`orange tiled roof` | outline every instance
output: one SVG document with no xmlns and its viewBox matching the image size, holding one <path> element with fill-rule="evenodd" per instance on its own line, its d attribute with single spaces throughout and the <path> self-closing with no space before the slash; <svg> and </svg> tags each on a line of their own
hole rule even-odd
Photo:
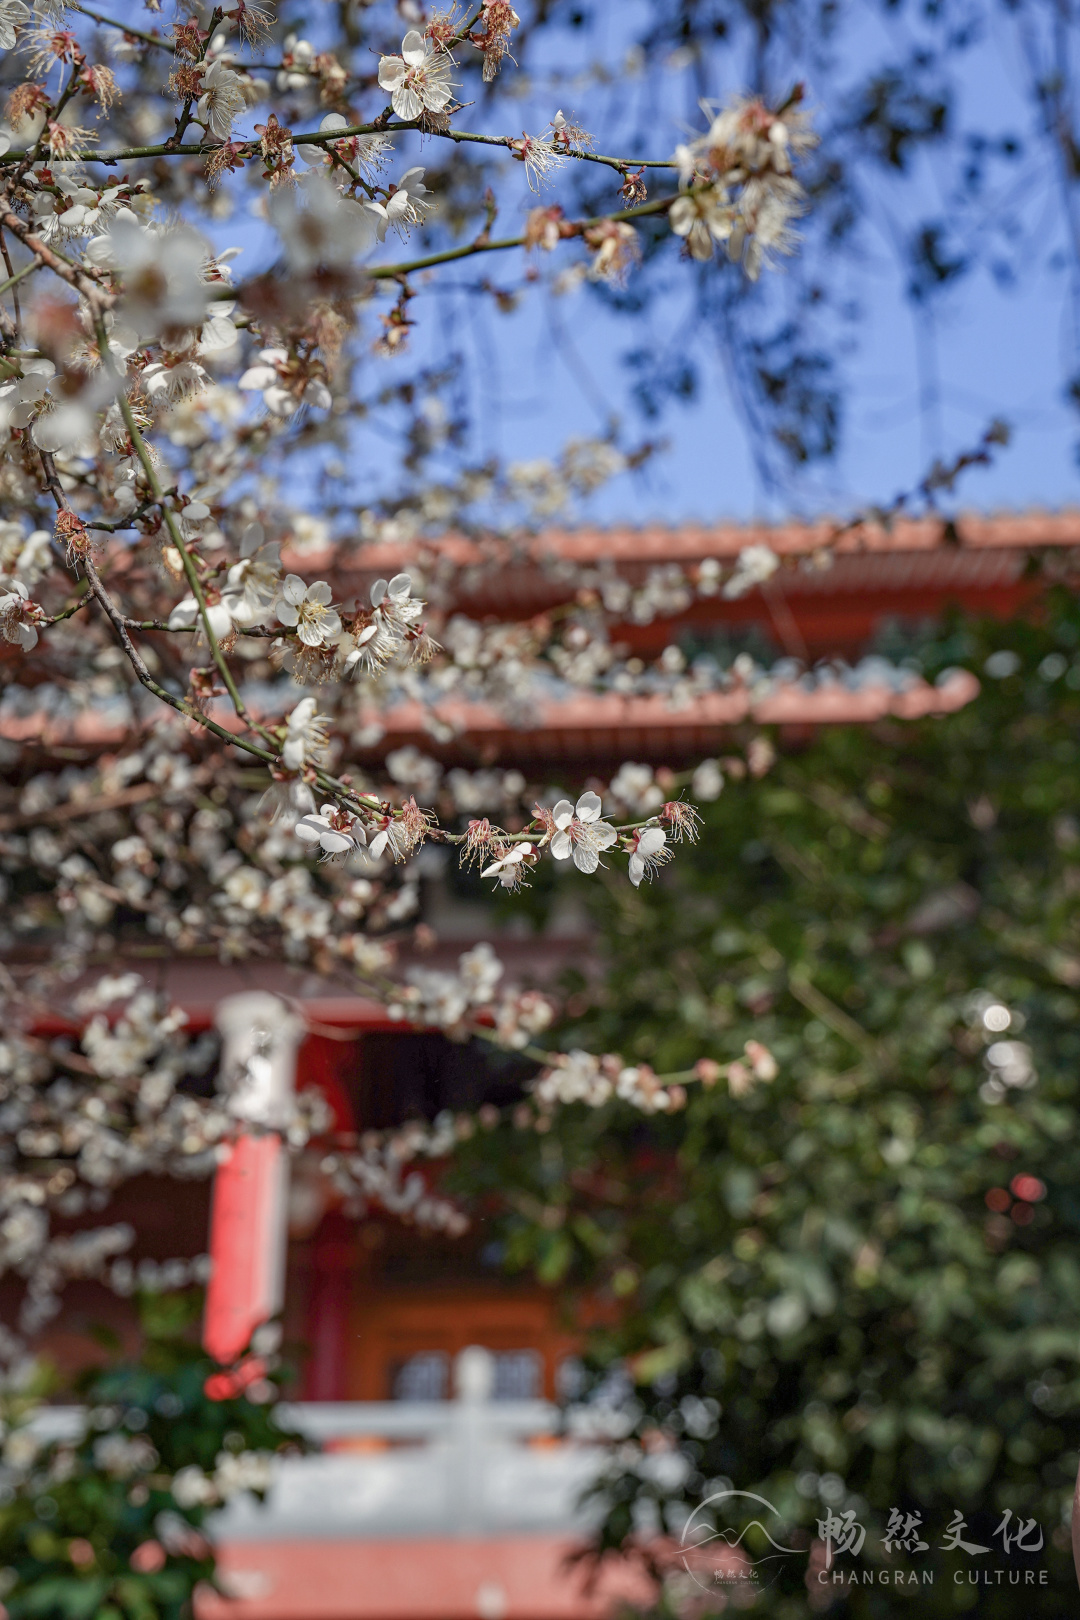
<svg viewBox="0 0 1080 1620">
<path fill-rule="evenodd" d="M 654 617 L 644 624 L 630 615 L 618 633 L 639 655 L 655 655 L 679 629 L 760 623 L 786 652 L 809 660 L 865 648 L 883 619 L 919 620 L 957 603 L 974 612 L 1006 616 L 1019 612 L 1040 586 L 1027 569 L 1032 552 L 1046 550 L 1058 556 L 1080 546 L 1080 511 L 1028 512 L 990 516 L 963 514 L 947 526 L 943 520 L 902 519 L 887 528 L 865 522 L 839 533 L 834 523 L 735 524 L 552 529 L 510 540 L 471 538 L 458 534 L 363 545 L 345 555 L 332 548 L 286 555 L 287 565 L 329 576 L 342 600 L 363 599 L 370 581 L 418 561 L 440 581 L 432 593 L 440 606 L 482 619 L 526 619 L 574 596 L 583 570 L 612 569 L 633 587 L 641 586 L 654 570 L 673 565 L 691 574 L 710 557 L 730 569 L 744 547 L 767 544 L 783 564 L 767 583 L 736 599 L 699 595 L 673 618 Z"/>
<path fill-rule="evenodd" d="M 778 681 L 760 696 L 744 686 L 696 695 L 683 705 L 674 705 L 663 695 L 625 697 L 617 693 L 587 694 L 537 703 L 533 723 L 515 724 L 491 705 L 450 702 L 438 706 L 437 716 L 455 729 L 454 751 L 468 743 L 486 759 L 510 761 L 516 756 L 545 762 L 615 755 L 657 757 L 658 751 L 672 758 L 715 750 L 730 727 L 743 721 L 798 726 L 869 723 L 889 716 L 906 719 L 945 714 L 965 706 L 979 691 L 979 681 L 969 671 L 955 671 L 937 687 L 918 679 L 901 689 L 872 679 L 856 685 L 831 682 L 809 687 L 795 681 Z M 378 752 L 410 741 L 431 750 L 424 706 L 413 702 L 399 704 L 379 717 L 385 730 Z"/>
<path fill-rule="evenodd" d="M 470 743 L 488 759 L 522 757 L 541 759 L 579 759 L 594 754 L 646 752 L 653 756 L 658 749 L 673 756 L 714 748 L 729 728 L 747 719 L 759 724 L 806 725 L 871 722 L 890 716 L 909 719 L 955 711 L 974 698 L 980 684 L 968 671 L 957 671 L 937 687 L 917 678 L 900 687 L 870 678 L 850 685 L 837 680 L 809 686 L 798 680 L 773 680 L 760 695 L 745 686 L 693 695 L 684 703 L 672 703 L 665 695 L 623 696 L 617 693 L 583 694 L 536 702 L 531 723 L 516 722 L 491 705 L 448 700 L 431 711 L 415 701 L 398 704 L 377 716 L 384 730 L 377 752 L 412 740 L 427 748 L 434 746 L 426 720 L 432 713 L 454 732 L 454 752 Z M 89 709 L 71 717 L 0 714 L 0 737 L 52 747 L 74 744 L 105 746 L 121 743 L 129 728 Z M 241 730 L 235 714 L 218 703 L 214 717 L 230 730 Z"/>
<path fill-rule="evenodd" d="M 696 563 L 708 558 L 733 561 L 746 546 L 765 544 L 783 558 L 802 559 L 828 547 L 838 556 L 936 552 L 942 554 L 1080 546 L 1080 510 L 1051 512 L 1029 511 L 1001 515 L 963 514 L 951 522 L 947 535 L 944 519 L 899 519 L 889 526 L 865 522 L 841 530 L 833 520 L 773 524 L 737 523 L 625 526 L 552 529 L 515 541 L 517 548 L 534 557 L 554 557 L 581 563 L 594 563 L 607 559 L 615 563 L 657 565 L 672 562 Z M 449 533 L 437 538 L 367 544 L 351 555 L 346 567 L 377 572 L 399 567 L 403 555 L 424 545 L 464 567 L 479 563 L 491 552 L 484 542 Z M 333 551 L 304 553 L 306 565 L 324 565 L 333 559 Z"/>
</svg>

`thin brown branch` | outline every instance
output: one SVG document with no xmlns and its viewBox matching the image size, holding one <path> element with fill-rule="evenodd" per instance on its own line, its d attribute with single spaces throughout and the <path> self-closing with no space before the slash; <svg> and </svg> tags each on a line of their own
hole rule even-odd
<svg viewBox="0 0 1080 1620">
<path fill-rule="evenodd" d="M 116 298 L 105 289 L 95 277 L 60 253 L 46 245 L 33 231 L 28 223 L 8 208 L 4 208 L 0 215 L 0 228 L 10 230 L 41 263 L 83 295 L 93 297 L 101 308 L 111 308 Z"/>
<path fill-rule="evenodd" d="M 2 227 L 0 227 L 0 249 L 8 275 L 8 280 L 4 287 L 0 289 L 1 293 L 11 288 L 15 315 L 16 334 L 22 334 L 22 319 L 19 298 L 16 288 L 18 281 L 26 272 L 25 268 L 17 274 L 14 270 L 6 240 Z"/>
</svg>

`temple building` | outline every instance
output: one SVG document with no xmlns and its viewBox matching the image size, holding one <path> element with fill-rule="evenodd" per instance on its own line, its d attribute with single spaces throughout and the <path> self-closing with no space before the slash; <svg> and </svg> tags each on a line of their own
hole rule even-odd
<svg viewBox="0 0 1080 1620">
<path fill-rule="evenodd" d="M 234 1505 L 221 1525 L 224 1576 L 234 1602 L 206 1602 L 203 1620 L 586 1620 L 640 1596 L 629 1572 L 609 1571 L 592 1590 L 566 1561 L 583 1529 L 577 1500 L 595 1473 L 612 1413 L 572 1408 L 568 1428 L 557 1424 L 555 1403 L 573 1397 L 578 1336 L 556 1291 L 505 1277 L 483 1223 L 458 1237 L 421 1235 L 387 1213 L 356 1224 L 327 1204 L 315 1181 L 294 1175 L 288 1208 L 283 1323 L 301 1362 L 294 1417 L 323 1450 L 284 1467 L 266 1508 Z M 805 524 L 566 531 L 539 535 L 516 568 L 485 570 L 482 544 L 455 536 L 426 543 L 427 565 L 450 608 L 478 622 L 521 622 L 619 584 L 628 614 L 614 633 L 644 663 L 676 645 L 752 647 L 755 676 L 688 693 L 675 705 L 663 694 L 562 695 L 554 688 L 524 725 L 486 705 L 449 697 L 436 720 L 408 701 L 382 714 L 370 761 L 412 745 L 443 766 L 515 770 L 571 789 L 631 761 L 678 771 L 721 753 L 736 727 L 770 728 L 793 745 L 821 725 L 872 723 L 946 713 L 972 700 L 979 682 L 960 670 L 933 684 L 880 651 L 889 627 L 937 620 L 954 607 L 1006 617 L 1029 608 L 1080 556 L 1080 513 L 1034 513 L 896 522 L 889 529 Z M 192 1030 L 210 1029 L 228 999 L 258 991 L 285 998 L 296 1019 L 295 1084 L 323 1089 L 342 1140 L 448 1110 L 512 1101 L 531 1071 L 520 1059 L 495 1062 L 438 1034 L 406 1029 L 373 1000 L 344 994 L 309 970 L 255 960 L 227 965 L 179 958 L 156 967 L 156 984 L 186 1011 Z M 482 909 L 456 896 L 436 860 L 421 880 L 422 916 L 435 937 L 426 959 L 437 965 L 488 939 L 523 980 L 542 983 L 590 951 L 586 927 L 572 916 L 546 932 L 493 934 Z M 226 1226 L 210 1242 L 212 1187 L 205 1183 L 159 1184 L 130 1182 L 110 1204 L 110 1217 L 136 1226 L 139 1256 L 158 1262 L 211 1247 L 216 1265 L 228 1265 Z M 117 1317 L 118 1303 L 93 1283 L 72 1284 L 46 1347 L 70 1365 L 83 1353 L 88 1323 Z M 396 547 L 370 545 L 335 572 L 334 557 L 303 559 L 326 572 L 343 598 L 400 565 Z M 757 546 L 780 561 L 737 595 L 701 588 L 715 562 L 726 569 Z M 0 736 L 64 745 L 64 721 L 0 712 Z"/>
</svg>

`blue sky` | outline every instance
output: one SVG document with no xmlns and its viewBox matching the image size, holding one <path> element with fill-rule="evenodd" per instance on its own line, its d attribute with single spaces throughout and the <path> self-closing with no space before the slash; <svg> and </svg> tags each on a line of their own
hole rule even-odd
<svg viewBox="0 0 1080 1620">
<path fill-rule="evenodd" d="M 1023 259 L 1023 275 L 1011 289 L 977 269 L 936 302 L 931 336 L 913 321 L 894 241 L 930 212 L 950 224 L 960 211 L 940 158 L 919 160 L 909 177 L 868 187 L 857 249 L 819 264 L 819 271 L 862 310 L 858 321 L 832 332 L 847 384 L 841 455 L 776 494 L 761 486 L 743 417 L 733 400 L 711 334 L 688 324 L 690 268 L 668 264 L 665 295 L 638 317 L 614 317 L 584 288 L 562 298 L 532 287 L 512 315 L 452 291 L 486 275 L 502 287 L 519 284 L 525 256 L 515 252 L 437 271 L 412 308 L 421 323 L 411 345 L 413 360 L 435 363 L 454 345 L 467 353 L 475 449 L 511 460 L 555 455 L 569 437 L 603 433 L 612 409 L 622 418 L 627 441 L 662 436 L 668 445 L 641 476 L 616 478 L 578 515 L 604 521 L 707 520 L 829 511 L 842 515 L 915 485 L 933 461 L 973 445 L 993 415 L 1007 418 L 1015 436 L 990 469 L 967 474 L 955 504 L 985 508 L 1069 505 L 1080 493 L 1074 447 L 1080 436 L 1080 417 L 1065 404 L 1063 354 L 1070 345 L 1060 211 L 1047 163 L 1036 154 L 999 170 L 980 207 L 963 214 L 967 225 L 1002 258 Z M 626 130 L 650 108 L 650 156 L 666 156 L 691 127 L 701 128 L 691 67 L 677 56 L 629 79 L 621 72 L 643 0 L 598 0 L 592 31 L 546 35 L 526 81 L 505 65 L 507 95 L 490 108 L 470 107 L 456 121 L 467 127 L 536 131 L 562 105 L 598 134 L 601 149 L 625 151 Z M 962 61 L 959 126 L 1030 134 L 1032 124 L 1010 24 L 985 0 L 993 25 Z M 848 7 L 842 47 L 826 65 L 793 61 L 792 74 L 806 72 L 809 102 L 825 111 L 872 62 L 894 60 L 918 40 L 911 18 L 864 3 Z M 672 406 L 658 425 L 634 416 L 623 355 L 641 345 L 699 360 L 703 387 L 689 407 Z M 499 231 L 518 229 L 532 204 L 521 165 L 506 161 Z M 270 235 L 243 211 L 215 232 L 220 242 L 245 241 L 244 272 L 257 260 Z M 356 469 L 374 488 L 386 464 L 385 442 L 370 434 L 357 445 Z M 714 85 L 721 94 L 740 88 L 745 75 L 736 49 L 714 59 Z M 390 177 L 417 161 L 439 162 L 446 149 L 406 136 Z M 365 361 L 364 389 L 394 380 L 401 361 Z M 577 250 L 565 248 L 541 262 L 545 273 L 572 262 Z M 773 291 L 782 299 L 795 282 L 781 271 Z M 388 9 L 388 44 L 402 26 Z M 563 196 L 558 181 L 541 200 Z"/>
<path fill-rule="evenodd" d="M 592 500 L 589 514 L 612 521 L 779 515 L 785 510 L 849 512 L 861 503 L 886 501 L 921 478 L 936 456 L 946 460 L 976 442 L 992 417 L 1005 417 L 1015 436 L 991 467 L 966 474 L 955 502 L 985 508 L 1070 505 L 1080 494 L 1075 448 L 1080 436 L 1080 416 L 1063 397 L 1071 335 L 1066 294 L 1069 271 L 1052 168 L 1030 139 L 1033 125 L 1010 23 L 998 19 L 960 63 L 957 129 L 1017 134 L 1029 141 L 1024 157 L 998 168 L 980 203 L 964 210 L 964 222 L 987 254 L 1022 267 L 1014 286 L 1003 285 L 980 267 L 935 301 L 932 323 L 914 321 L 894 243 L 928 214 L 951 225 L 961 210 L 938 156 L 918 161 L 909 176 L 868 187 L 857 254 L 835 257 L 836 286 L 861 305 L 861 319 L 835 335 L 848 383 L 842 453 L 776 497 L 760 485 L 745 426 L 707 331 L 686 331 L 686 312 L 677 294 L 635 321 L 611 318 L 585 290 L 563 298 L 532 294 L 513 317 L 484 312 L 473 317 L 484 381 L 474 397 L 481 442 L 508 457 L 554 454 L 568 434 L 596 432 L 614 403 L 631 432 L 662 433 L 670 446 L 641 479 L 620 479 Z M 621 103 L 640 94 L 633 85 L 606 95 L 589 89 L 587 67 L 604 58 L 613 65 L 632 30 L 618 24 L 629 13 L 604 0 L 591 38 L 554 35 L 546 52 L 556 82 L 545 86 L 539 73 L 524 104 L 538 125 L 565 98 L 602 134 L 602 150 L 617 150 Z M 671 408 L 659 428 L 636 425 L 626 407 L 628 375 L 619 357 L 642 342 L 700 358 L 704 387 L 690 408 Z M 817 80 L 808 72 L 810 105 L 836 96 L 872 62 L 891 60 L 917 42 L 917 32 L 866 4 L 851 11 L 843 52 Z M 686 67 L 674 62 L 659 75 L 653 156 L 665 154 L 695 116 Z M 741 86 L 740 64 L 734 54 L 719 63 L 719 79 L 727 90 Z M 504 285 L 516 280 L 517 254 L 484 268 Z M 518 211 L 533 202 L 518 178 Z"/>
</svg>

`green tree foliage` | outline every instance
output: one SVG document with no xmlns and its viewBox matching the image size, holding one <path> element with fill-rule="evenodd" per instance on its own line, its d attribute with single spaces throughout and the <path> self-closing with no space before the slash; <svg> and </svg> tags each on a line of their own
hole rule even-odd
<svg viewBox="0 0 1080 1620">
<path fill-rule="evenodd" d="M 934 1569 L 935 1585 L 918 1591 L 921 1614 L 1016 1615 L 1018 1592 L 955 1585 L 972 1559 L 939 1546 L 955 1509 L 966 1515 L 969 1539 L 988 1545 L 1005 1513 L 1038 1520 L 1047 1544 L 1032 1564 L 1049 1572 L 1049 1586 L 1024 1590 L 1025 1613 L 1056 1616 L 1075 1596 L 1066 1528 L 1080 1432 L 1080 1154 L 1076 1125 L 1080 1059 L 1080 612 L 1062 600 L 1040 626 L 958 624 L 921 658 L 928 671 L 963 662 L 981 675 L 982 696 L 949 720 L 825 731 L 803 748 L 785 748 L 762 783 L 731 784 L 710 812 L 702 842 L 638 892 L 613 879 L 596 918 L 607 931 L 609 975 L 574 1033 L 583 1045 L 666 1071 L 687 1067 L 705 1049 L 730 1062 L 753 1037 L 776 1055 L 775 1081 L 691 1088 L 686 1112 L 644 1120 L 622 1103 L 563 1109 L 538 1132 L 519 1121 L 472 1143 L 468 1179 L 503 1202 L 508 1259 L 603 1309 L 590 1338 L 590 1365 L 599 1378 L 623 1367 L 633 1380 L 631 1440 L 602 1490 L 604 1547 L 665 1524 L 677 1533 L 687 1511 L 724 1481 L 763 1493 L 810 1538 L 828 1510 L 853 1510 L 868 1529 L 860 1566 Z M 921 1515 L 927 1552 L 886 1556 L 881 1541 L 891 1508 Z M 753 1612 L 803 1615 L 808 1599 L 804 1563 Z M 863 1589 L 835 1599 L 834 1614 L 892 1615 L 901 1595 Z"/>
<path fill-rule="evenodd" d="M 39 1443 L 27 1423 L 41 1394 L 41 1378 L 4 1394 L 3 1465 L 0 1469 L 0 1592 L 9 1620 L 189 1620 L 196 1587 L 214 1578 L 214 1549 L 203 1527 L 209 1513 L 240 1488 L 263 1494 L 270 1455 L 301 1443 L 276 1425 L 268 1401 L 276 1395 L 277 1374 L 266 1372 L 251 1393 L 214 1401 L 204 1391 L 207 1378 L 221 1372 L 200 1348 L 190 1330 L 200 1302 L 191 1295 L 144 1296 L 140 1304 L 145 1342 L 137 1361 L 116 1360 L 83 1376 L 75 1393 L 87 1406 L 83 1438 Z"/>
</svg>

